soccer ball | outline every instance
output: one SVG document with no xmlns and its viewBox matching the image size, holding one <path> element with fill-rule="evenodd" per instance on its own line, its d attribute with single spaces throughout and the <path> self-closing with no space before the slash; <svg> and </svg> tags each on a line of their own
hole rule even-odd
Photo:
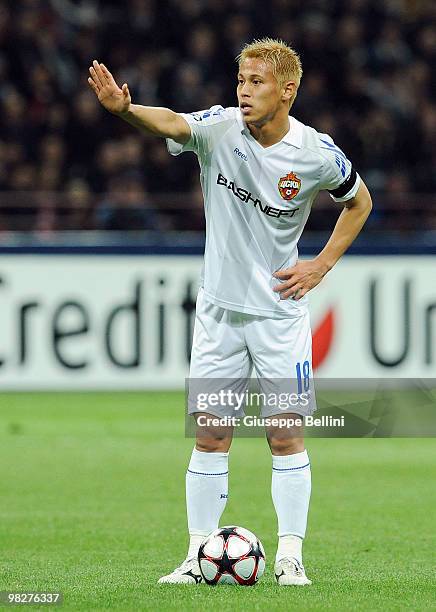
<svg viewBox="0 0 436 612">
<path fill-rule="evenodd" d="M 208 585 L 226 584 L 250 586 L 255 584 L 263 574 L 265 569 L 265 552 L 260 540 L 251 532 L 243 527 L 233 526 L 227 526 L 217 529 L 208 535 L 199 548 L 198 558 L 201 574 Z"/>
</svg>

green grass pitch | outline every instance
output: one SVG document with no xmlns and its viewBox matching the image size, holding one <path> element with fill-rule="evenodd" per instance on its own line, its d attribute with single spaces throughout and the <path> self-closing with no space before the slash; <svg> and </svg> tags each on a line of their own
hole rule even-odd
<svg viewBox="0 0 436 612">
<path fill-rule="evenodd" d="M 230 460 L 230 497 L 221 524 L 240 524 L 254 531 L 265 544 L 268 568 L 260 583 L 253 588 L 156 585 L 157 579 L 182 561 L 186 550 L 184 476 L 193 441 L 184 437 L 183 395 L 179 393 L 54 393 L 50 394 L 3 394 L 0 398 L 0 591 L 63 591 L 63 609 L 80 610 L 290 610 L 435 610 L 435 552 L 436 464 L 435 442 L 431 439 L 312 439 L 307 441 L 312 463 L 313 491 L 305 553 L 306 570 L 314 585 L 304 588 L 278 588 L 273 579 L 276 521 L 270 495 L 271 461 L 264 439 L 235 439 Z"/>
</svg>

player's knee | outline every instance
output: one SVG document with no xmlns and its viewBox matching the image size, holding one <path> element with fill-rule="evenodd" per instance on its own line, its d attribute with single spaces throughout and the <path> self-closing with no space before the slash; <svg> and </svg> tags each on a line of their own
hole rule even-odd
<svg viewBox="0 0 436 612">
<path fill-rule="evenodd" d="M 232 441 L 231 437 L 206 437 L 202 436 L 197 438 L 196 443 L 196 450 L 203 452 L 227 452 L 229 449 Z"/>
<path fill-rule="evenodd" d="M 277 455 L 288 455 L 293 454 L 304 451 L 304 440 L 301 438 L 287 438 L 271 436 L 268 439 L 269 444 L 272 454 Z"/>
</svg>

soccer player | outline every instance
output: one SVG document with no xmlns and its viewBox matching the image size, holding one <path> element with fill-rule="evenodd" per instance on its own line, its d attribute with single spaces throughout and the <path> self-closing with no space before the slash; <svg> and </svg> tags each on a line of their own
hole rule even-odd
<svg viewBox="0 0 436 612">
<path fill-rule="evenodd" d="M 185 151 L 195 151 L 199 160 L 206 219 L 206 242 L 203 273 L 197 303 L 190 371 L 190 379 L 235 381 L 234 391 L 245 389 L 253 365 L 260 380 L 288 380 L 297 376 L 311 379 L 311 335 L 306 294 L 318 284 L 348 248 L 363 227 L 372 205 L 368 190 L 348 159 L 329 136 L 301 123 L 289 113 L 298 91 L 302 74 L 301 62 L 296 52 L 282 41 L 265 38 L 246 45 L 238 57 L 237 91 L 238 107 L 225 108 L 218 105 L 204 111 L 182 115 L 165 108 L 154 108 L 132 104 L 127 83 L 119 88 L 109 70 L 95 60 L 90 70 L 89 84 L 104 107 L 143 132 L 166 138 L 170 153 L 176 155 Z M 278 545 L 275 566 L 276 581 L 280 585 L 307 585 L 312 582 L 307 578 L 302 561 L 302 543 L 305 536 L 311 486 L 310 462 L 304 445 L 303 428 L 296 425 L 285 431 L 269 426 L 266 433 L 272 456 L 272 497 L 278 520 Z M 190 543 L 185 561 L 170 574 L 161 578 L 160 583 L 198 583 L 202 580 L 196 556 L 202 539 L 217 527 L 227 500 L 228 458 L 232 437 L 232 427 L 198 426 L 197 438 L 186 474 L 186 498 Z M 297 245 L 314 200 L 320 190 L 327 190 L 336 202 L 342 202 L 344 206 L 329 240 L 318 256 L 309 261 L 298 261 Z M 234 408 L 227 406 L 207 407 L 207 415 L 220 416 L 234 414 Z M 306 414 L 298 405 L 287 410 L 287 417 Z M 282 414 L 279 408 L 262 408 L 262 415 Z M 190 398 L 189 412 L 200 415 Z"/>
</svg>

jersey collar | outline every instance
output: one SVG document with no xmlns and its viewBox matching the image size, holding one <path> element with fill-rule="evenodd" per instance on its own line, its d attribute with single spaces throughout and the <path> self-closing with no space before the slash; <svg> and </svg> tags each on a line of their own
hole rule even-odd
<svg viewBox="0 0 436 612">
<path fill-rule="evenodd" d="M 303 132 L 303 127 L 302 123 L 292 116 L 289 116 L 289 131 L 286 133 L 281 142 L 292 145 L 298 148 L 302 148 Z M 238 109 L 237 119 L 242 133 L 247 135 L 251 134 L 250 133 L 243 120 L 241 111 Z"/>
<path fill-rule="evenodd" d="M 303 124 L 292 116 L 289 116 L 289 122 L 290 128 L 286 135 L 283 137 L 282 141 L 294 146 L 298 148 L 302 148 L 303 134 Z"/>
</svg>

